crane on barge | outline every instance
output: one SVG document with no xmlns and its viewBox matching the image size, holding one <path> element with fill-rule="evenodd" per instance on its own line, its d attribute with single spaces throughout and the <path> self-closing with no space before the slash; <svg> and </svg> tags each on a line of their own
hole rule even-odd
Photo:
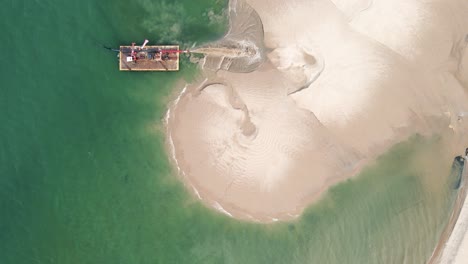
<svg viewBox="0 0 468 264">
<path fill-rule="evenodd" d="M 190 50 L 181 50 L 178 45 L 147 45 L 149 40 L 145 39 L 144 43 L 140 46 L 136 46 L 135 41 L 129 46 L 122 46 L 118 49 L 114 49 L 104 46 L 107 49 L 118 53 L 119 61 L 119 67 L 121 71 L 179 71 L 179 54 L 186 54 L 190 53 Z"/>
<path fill-rule="evenodd" d="M 188 53 L 192 52 L 190 50 L 170 49 L 164 49 L 153 48 L 149 49 L 147 49 L 145 50 L 149 52 L 172 53 Z M 131 50 L 134 51 L 143 50 L 148 42 L 147 38 L 141 47 L 135 46 L 136 42 L 132 42 Z M 103 48 L 116 52 L 118 52 L 122 51 L 122 48 L 118 49 L 116 49 L 103 45 Z M 124 48 L 124 51 L 128 51 L 128 48 Z"/>
</svg>

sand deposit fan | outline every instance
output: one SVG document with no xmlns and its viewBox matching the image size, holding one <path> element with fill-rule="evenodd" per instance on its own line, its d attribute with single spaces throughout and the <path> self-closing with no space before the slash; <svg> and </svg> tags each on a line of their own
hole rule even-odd
<svg viewBox="0 0 468 264">
<path fill-rule="evenodd" d="M 221 69 L 236 72 L 250 72 L 256 69 L 265 59 L 263 41 L 264 35 L 262 22 L 256 11 L 243 0 L 237 1 L 230 1 L 229 7 L 230 21 L 230 28 L 225 37 L 218 41 L 192 49 L 190 53 L 200 53 L 205 55 L 204 62 L 204 68 L 215 70 Z"/>
</svg>

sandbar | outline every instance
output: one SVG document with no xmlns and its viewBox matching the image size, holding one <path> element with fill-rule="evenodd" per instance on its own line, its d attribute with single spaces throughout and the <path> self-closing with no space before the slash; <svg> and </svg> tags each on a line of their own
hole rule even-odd
<svg viewBox="0 0 468 264">
<path fill-rule="evenodd" d="M 182 180 L 194 194 L 207 205 L 231 217 L 250 221 L 269 222 L 294 219 L 301 214 L 305 207 L 318 200 L 330 186 L 353 176 L 392 146 L 416 133 L 424 135 L 447 134 L 453 141 L 453 156 L 458 155 L 467 142 L 468 121 L 463 113 L 468 112 L 468 2 L 464 0 L 313 0 L 254 0 L 242 1 L 238 0 L 229 2 L 230 17 L 245 17 L 245 19 L 231 19 L 230 30 L 224 40 L 200 48 L 200 53 L 207 53 L 200 63 L 203 72 L 199 80 L 187 85 L 170 106 L 166 121 L 169 150 Z"/>
</svg>

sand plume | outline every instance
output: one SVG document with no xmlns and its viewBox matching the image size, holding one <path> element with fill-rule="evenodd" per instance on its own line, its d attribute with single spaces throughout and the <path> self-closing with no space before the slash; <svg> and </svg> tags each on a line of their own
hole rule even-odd
<svg viewBox="0 0 468 264">
<path fill-rule="evenodd" d="M 249 72 L 254 70 L 264 61 L 265 57 L 263 49 L 263 37 L 264 35 L 262 22 L 255 10 L 243 0 L 235 0 L 229 2 L 230 29 L 226 35 L 221 40 L 193 49 L 191 53 L 200 53 L 205 54 L 203 65 L 205 69 L 216 70 L 220 69 L 227 70 L 234 72 Z"/>
</svg>

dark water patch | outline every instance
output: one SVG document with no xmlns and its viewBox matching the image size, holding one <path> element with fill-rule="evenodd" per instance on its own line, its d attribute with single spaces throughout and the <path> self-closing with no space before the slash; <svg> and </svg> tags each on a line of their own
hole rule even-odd
<svg viewBox="0 0 468 264">
<path fill-rule="evenodd" d="M 465 160 L 462 156 L 458 156 L 454 158 L 451 169 L 450 178 L 453 182 L 452 186 L 453 186 L 454 189 L 458 189 L 461 185 L 463 172 Z"/>
</svg>

